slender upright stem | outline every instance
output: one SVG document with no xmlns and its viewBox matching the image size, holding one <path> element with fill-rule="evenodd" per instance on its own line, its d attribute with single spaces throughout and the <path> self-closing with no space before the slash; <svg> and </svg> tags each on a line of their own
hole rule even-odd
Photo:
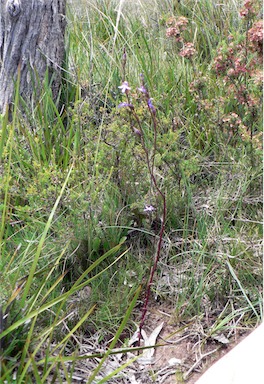
<svg viewBox="0 0 264 384">
<path fill-rule="evenodd" d="M 130 88 L 125 80 L 126 52 L 124 49 L 122 68 L 123 66 L 123 74 L 122 85 L 118 88 L 121 88 L 127 99 L 127 102 L 120 103 L 120 107 L 129 107 L 129 119 L 132 132 L 136 133 L 140 136 L 141 144 L 145 154 L 148 171 L 151 183 L 162 200 L 162 211 L 161 226 L 152 267 L 151 268 L 147 285 L 145 295 L 139 328 L 138 341 L 139 346 L 142 334 L 142 330 L 145 322 L 153 281 L 160 257 L 162 248 L 163 235 L 165 230 L 166 214 L 167 214 L 166 197 L 158 185 L 154 170 L 155 166 L 155 157 L 157 149 L 157 132 L 158 124 L 156 114 L 156 110 L 152 103 L 150 96 L 145 84 L 143 75 L 141 73 L 141 86 L 139 89 L 143 94 L 150 115 L 153 128 L 153 152 L 150 159 L 149 147 L 146 144 L 146 139 L 141 121 L 130 99 L 129 92 Z M 133 126 L 136 121 L 137 129 Z"/>
<path fill-rule="evenodd" d="M 149 112 L 151 116 L 154 133 L 153 145 L 153 149 L 152 160 L 150 161 L 149 151 L 145 143 L 145 139 L 142 130 L 141 123 L 134 109 L 132 109 L 133 114 L 140 130 L 141 130 L 141 141 L 146 157 L 147 165 L 151 180 L 153 183 L 154 187 L 162 199 L 163 204 L 161 229 L 160 229 L 156 251 L 153 264 L 151 268 L 150 274 L 145 293 L 144 303 L 141 315 L 141 319 L 139 327 L 138 344 L 140 345 L 141 336 L 146 317 L 149 302 L 151 291 L 151 287 L 153 283 L 155 272 L 156 272 L 161 253 L 162 247 L 163 235 L 165 230 L 166 214 L 167 214 L 166 197 L 158 185 L 155 175 L 154 170 L 155 160 L 155 156 L 157 148 L 157 129 L 158 127 L 156 115 L 156 110 L 152 104 L 148 91 L 146 90 L 142 77 L 142 86 L 148 107 Z"/>
</svg>

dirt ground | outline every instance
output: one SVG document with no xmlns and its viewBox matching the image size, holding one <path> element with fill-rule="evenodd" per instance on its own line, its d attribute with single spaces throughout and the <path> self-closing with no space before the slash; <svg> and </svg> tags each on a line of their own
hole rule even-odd
<svg viewBox="0 0 264 384">
<path fill-rule="evenodd" d="M 149 309 L 149 314 L 144 327 L 148 334 L 160 324 L 163 323 L 163 327 L 157 340 L 157 344 L 167 344 L 156 348 L 154 356 L 154 363 L 150 366 L 146 366 L 146 370 L 151 370 L 155 371 L 156 380 L 151 382 L 166 384 L 179 384 L 184 383 L 191 384 L 195 384 L 201 375 L 214 363 L 228 352 L 245 337 L 250 333 L 250 331 L 236 332 L 235 336 L 230 338 L 228 343 L 215 340 L 208 338 L 205 334 L 204 337 L 195 320 L 185 324 L 175 324 L 173 317 L 170 313 L 170 309 L 165 307 L 157 308 L 156 306 Z M 179 364 L 173 365 L 174 362 Z"/>
</svg>

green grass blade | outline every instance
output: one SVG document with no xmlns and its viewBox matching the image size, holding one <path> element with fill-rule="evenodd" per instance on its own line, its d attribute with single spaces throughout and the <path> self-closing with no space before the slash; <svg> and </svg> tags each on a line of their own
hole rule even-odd
<svg viewBox="0 0 264 384">
<path fill-rule="evenodd" d="M 50 228 L 51 227 L 53 218 L 65 189 L 73 167 L 73 164 L 72 164 L 69 171 L 67 175 L 64 183 L 62 187 L 59 195 L 55 203 L 51 212 L 40 240 L 36 251 L 36 254 L 33 261 L 27 281 L 27 282 L 24 289 L 22 298 L 21 299 L 21 306 L 24 307 L 33 279 L 37 266 L 40 255 L 47 235 Z"/>
<path fill-rule="evenodd" d="M 106 353 L 98 365 L 98 366 L 91 375 L 88 381 L 87 380 L 87 384 L 91 384 L 100 370 L 103 364 L 107 358 L 110 354 L 117 342 L 122 332 L 130 317 L 134 307 L 136 304 L 139 295 L 141 290 L 141 286 L 140 286 L 135 293 L 135 294 L 129 306 L 121 323 Z"/>
</svg>

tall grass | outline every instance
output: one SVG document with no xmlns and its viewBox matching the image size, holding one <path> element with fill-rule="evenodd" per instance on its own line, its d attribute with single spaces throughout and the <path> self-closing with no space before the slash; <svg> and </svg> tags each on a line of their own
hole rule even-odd
<svg viewBox="0 0 264 384">
<path fill-rule="evenodd" d="M 127 341 L 140 322 L 144 297 L 164 209 L 151 184 L 153 177 L 166 196 L 167 213 L 162 235 L 159 261 L 151 284 L 149 305 L 155 306 L 157 301 L 169 306 L 173 325 L 192 322 L 199 324 L 201 345 L 221 332 L 230 339 L 238 329 L 250 329 L 262 320 L 262 277 L 261 242 L 262 238 L 261 161 L 261 105 L 255 101 L 263 96 L 258 83 L 258 55 L 248 48 L 247 64 L 252 70 L 233 78 L 215 70 L 220 54 L 227 55 L 231 34 L 236 48 L 257 19 L 256 15 L 246 22 L 238 14 L 244 2 L 234 1 L 212 2 L 205 0 L 139 2 L 95 0 L 80 2 L 80 11 L 69 5 L 64 78 L 59 99 L 53 101 L 47 78 L 37 104 L 32 106 L 21 100 L 17 89 L 12 123 L 5 114 L 0 119 L 0 319 L 1 381 L 8 383 L 72 382 L 84 359 L 90 372 L 84 379 L 89 382 L 110 382 L 138 356 L 132 357 L 108 373 L 104 367 L 114 353 L 128 351 Z M 129 81 L 130 96 L 143 132 L 147 154 L 153 163 L 150 174 L 141 139 L 134 129 L 138 127 L 126 110 L 116 108 L 124 99 L 119 87 L 123 81 Z M 156 109 L 156 144 L 153 152 L 153 126 L 147 106 L 137 90 L 141 72 Z M 188 21 L 179 41 L 168 37 L 167 28 L 177 24 L 180 16 Z M 237 101 L 236 87 L 247 84 L 244 103 Z M 196 54 L 188 58 L 181 54 L 187 43 L 193 44 Z M 105 353 L 90 353 L 89 340 Z M 153 213 L 145 213 L 146 206 L 156 207 Z M 126 52 L 126 68 L 124 72 L 124 47 Z"/>
</svg>

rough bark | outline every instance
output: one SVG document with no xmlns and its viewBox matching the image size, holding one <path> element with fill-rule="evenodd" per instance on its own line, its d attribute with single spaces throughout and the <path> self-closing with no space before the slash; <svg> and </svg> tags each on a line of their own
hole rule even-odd
<svg viewBox="0 0 264 384">
<path fill-rule="evenodd" d="M 66 20 L 65 15 L 66 0 L 0 0 L 0 112 L 2 113 L 5 109 L 13 100 L 18 72 L 20 73 L 20 78 L 19 91 L 23 98 L 31 100 L 34 94 L 36 96 L 47 73 L 51 84 L 54 96 L 55 98 L 60 85 L 61 77 L 61 69 L 64 57 L 64 36 Z"/>
</svg>

